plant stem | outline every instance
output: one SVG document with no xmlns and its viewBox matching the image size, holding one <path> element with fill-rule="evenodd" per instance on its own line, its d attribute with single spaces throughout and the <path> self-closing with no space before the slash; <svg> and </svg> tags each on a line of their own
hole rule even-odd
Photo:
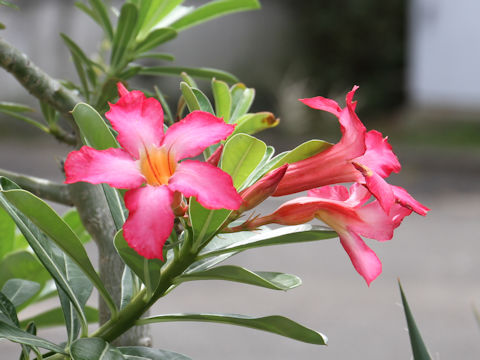
<svg viewBox="0 0 480 360">
<path fill-rule="evenodd" d="M 32 193 L 41 198 L 61 204 L 69 206 L 73 205 L 67 185 L 62 184 L 40 178 L 20 174 L 6 170 L 0 169 L 0 176 L 4 176 L 13 181 L 22 188 Z"/>
<path fill-rule="evenodd" d="M 162 268 L 159 285 L 151 297 L 147 297 L 147 290 L 143 288 L 137 295 L 125 308 L 121 310 L 116 318 L 111 319 L 90 336 L 92 337 L 100 337 L 107 341 L 112 341 L 133 326 L 138 319 L 160 298 L 164 295 L 173 284 L 175 278 L 186 270 L 196 258 L 197 254 L 191 251 L 191 243 L 186 240 L 180 252 L 180 256 Z"/>
<path fill-rule="evenodd" d="M 47 103 L 56 109 L 69 120 L 75 132 L 77 128 L 70 113 L 70 112 L 77 103 L 83 101 L 75 93 L 69 90 L 36 66 L 27 56 L 0 37 L 0 66 L 9 72 L 33 95 L 40 100 Z M 75 134 L 68 136 L 69 144 L 75 139 Z M 62 136 L 60 139 L 67 136 L 62 131 Z"/>
</svg>

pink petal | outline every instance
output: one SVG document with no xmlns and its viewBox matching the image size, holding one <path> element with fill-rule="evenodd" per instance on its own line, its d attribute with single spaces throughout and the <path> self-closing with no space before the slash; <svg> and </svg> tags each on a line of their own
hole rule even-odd
<svg viewBox="0 0 480 360">
<path fill-rule="evenodd" d="M 129 212 L 129 216 L 123 227 L 124 237 L 128 244 L 140 255 L 148 259 L 158 258 L 163 260 L 163 246 L 170 234 L 172 230 L 174 222 L 174 215 L 171 206 L 173 199 L 173 192 L 169 190 L 167 186 L 148 186 L 128 191 L 125 195 L 125 204 Z"/>
<path fill-rule="evenodd" d="M 362 176 L 354 167 L 350 161 L 363 155 L 366 151 L 365 136 L 366 131 L 365 127 L 355 113 L 355 103 L 352 102 L 353 95 L 357 87 L 353 87 L 355 88 L 347 94 L 347 106 L 339 112 L 335 108 L 339 106 L 332 100 L 328 101 L 324 98 L 312 98 L 317 100 L 308 103 L 312 103 L 320 109 L 334 113 L 338 117 L 342 133 L 342 138 L 338 143 L 327 149 L 313 156 L 290 165 L 284 177 L 280 183 L 274 196 L 281 196 L 315 188 L 326 185 L 344 182 L 357 182 L 362 181 Z"/>
<path fill-rule="evenodd" d="M 136 162 L 127 152 L 122 149 L 117 149 L 97 150 L 84 145 L 80 150 L 71 152 L 67 157 L 65 164 L 66 183 L 69 184 L 81 181 L 96 184 L 105 183 L 116 188 L 128 189 L 138 187 L 144 182 L 144 178 L 139 170 Z"/>
<path fill-rule="evenodd" d="M 208 163 L 191 160 L 186 160 L 178 164 L 175 172 L 169 181 L 168 187 L 173 191 L 178 191 L 182 193 L 187 197 L 195 196 L 200 204 L 209 209 L 222 209 L 220 208 L 235 210 L 239 208 L 242 202 L 242 199 L 235 189 L 230 175 Z"/>
<path fill-rule="evenodd" d="M 111 123 L 113 127 L 118 133 L 117 139 L 121 146 L 127 150 L 134 158 L 139 159 L 139 149 L 148 148 L 152 146 L 159 146 L 163 138 L 163 111 L 159 102 L 153 98 L 146 98 L 144 94 L 140 91 L 135 91 L 125 92 L 119 88 L 121 96 L 118 102 L 114 104 L 110 104 L 110 109 L 105 115 Z"/>
<path fill-rule="evenodd" d="M 211 114 L 203 111 L 193 111 L 182 120 L 170 126 L 167 131 L 162 145 L 174 153 L 176 157 L 176 161 L 189 157 L 194 157 L 202 153 L 207 147 L 227 138 L 234 131 L 234 125 L 227 124 L 220 118 L 218 118 Z"/>
<path fill-rule="evenodd" d="M 308 191 L 308 196 L 326 199 L 342 201 L 346 201 L 350 196 L 348 189 L 344 186 L 340 185 L 335 185 L 333 186 L 325 186 Z"/>
<path fill-rule="evenodd" d="M 361 172 L 364 177 L 365 183 L 369 191 L 375 196 L 386 213 L 388 213 L 395 202 L 395 197 L 391 185 L 386 182 L 381 176 L 367 167 L 359 163 L 353 162 L 353 165 Z"/>
<path fill-rule="evenodd" d="M 303 99 L 299 99 L 299 101 L 312 108 L 329 112 L 337 116 L 338 117 L 342 109 L 339 106 L 337 102 L 331 99 L 326 98 L 319 96 L 316 97 Z"/>
<path fill-rule="evenodd" d="M 370 249 L 360 237 L 355 233 L 351 231 L 346 231 L 339 235 L 341 243 L 351 260 L 354 267 L 359 274 L 364 278 L 368 285 L 382 272 L 382 266 L 381 262 L 376 255 L 374 251 Z"/>
<path fill-rule="evenodd" d="M 419 202 L 412 197 L 404 188 L 397 186 L 391 186 L 397 202 L 401 204 L 401 205 L 410 209 L 423 216 L 425 216 L 430 209 Z"/>
<path fill-rule="evenodd" d="M 387 142 L 388 138 L 384 138 L 380 132 L 371 129 L 366 135 L 365 139 L 367 148 L 365 154 L 354 160 L 366 166 L 384 178 L 388 177 L 393 172 L 397 173 L 401 170 L 401 166 L 396 155 L 393 153 L 391 145 Z"/>
<path fill-rule="evenodd" d="M 382 208 L 377 200 L 376 200 L 366 205 L 361 207 L 356 210 L 358 216 L 360 217 L 361 221 L 353 221 L 347 225 L 351 230 L 361 235 L 371 239 L 375 239 L 380 241 L 384 241 L 392 239 L 394 230 L 398 225 L 393 221 L 392 217 L 398 215 L 396 210 L 394 214 L 387 214 Z"/>
</svg>

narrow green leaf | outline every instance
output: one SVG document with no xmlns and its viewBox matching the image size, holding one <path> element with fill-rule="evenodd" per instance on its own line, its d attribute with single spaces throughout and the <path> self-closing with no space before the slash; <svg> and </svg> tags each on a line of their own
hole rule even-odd
<svg viewBox="0 0 480 360">
<path fill-rule="evenodd" d="M 95 12 L 89 7 L 87 5 L 80 1 L 77 1 L 74 3 L 75 7 L 76 7 L 82 11 L 99 25 L 102 26 L 102 21 L 98 14 Z M 110 38 L 109 38 L 110 40 L 112 39 Z"/>
<path fill-rule="evenodd" d="M 14 250 L 15 232 L 15 224 L 8 214 L 0 207 L 0 260 L 2 260 L 6 255 Z"/>
<path fill-rule="evenodd" d="M 300 161 L 313 156 L 321 152 L 326 150 L 332 146 L 332 144 L 321 140 L 310 140 L 289 151 L 281 154 L 272 159 L 266 166 L 267 167 L 266 171 L 270 171 L 279 167 L 287 163 L 291 164 L 292 163 Z"/>
<path fill-rule="evenodd" d="M 244 184 L 244 188 L 246 188 L 252 185 L 262 177 L 266 172 L 266 165 L 270 160 L 274 153 L 275 149 L 271 146 L 267 146 L 267 148 L 264 156 L 259 164 L 256 168 L 250 175 L 247 179 Z"/>
<path fill-rule="evenodd" d="M 126 346 L 116 348 L 124 355 L 134 356 L 152 360 L 192 360 L 184 355 L 178 353 L 165 350 L 153 349 L 148 347 L 136 346 Z"/>
<path fill-rule="evenodd" d="M 117 251 L 125 263 L 142 281 L 152 292 L 156 287 L 160 279 L 160 272 L 161 268 L 165 263 L 159 259 L 147 259 L 141 256 L 127 244 L 123 236 L 123 232 L 121 229 L 116 235 L 114 239 L 114 244 Z M 147 263 L 148 274 L 144 271 L 145 267 Z"/>
<path fill-rule="evenodd" d="M 134 297 L 138 290 L 137 285 L 136 287 L 137 278 L 133 271 L 132 271 L 128 265 L 125 265 L 122 275 L 121 284 L 121 293 L 120 310 L 129 304 L 132 298 Z"/>
<path fill-rule="evenodd" d="M 31 125 L 37 128 L 46 133 L 50 133 L 50 129 L 48 128 L 44 125 L 38 122 L 30 117 L 23 115 L 21 113 L 8 110 L 0 109 L 0 112 L 10 116 L 12 117 L 23 121 L 30 125 Z"/>
<path fill-rule="evenodd" d="M 246 134 L 237 134 L 229 139 L 226 143 L 222 154 L 221 165 L 221 169 L 231 175 L 234 185 L 237 190 L 242 188 L 242 185 L 252 172 L 262 160 L 266 151 L 266 146 L 264 142 Z"/>
<path fill-rule="evenodd" d="M 9 190 L 7 191 L 2 191 L 2 193 L 14 207 L 27 217 L 40 229 L 52 239 L 65 253 L 69 255 L 93 283 L 112 311 L 115 311 L 115 306 L 113 300 L 108 293 L 103 283 L 96 272 L 82 244 L 74 232 L 52 208 L 42 200 L 34 195 L 24 190 Z"/>
<path fill-rule="evenodd" d="M 212 79 L 212 88 L 215 104 L 216 115 L 223 118 L 226 123 L 229 123 L 230 116 L 232 103 L 232 98 L 227 83 L 216 79 Z"/>
<path fill-rule="evenodd" d="M 148 324 L 162 322 L 185 321 L 213 322 L 241 326 L 266 331 L 304 342 L 319 345 L 326 345 L 327 339 L 325 335 L 305 327 L 287 318 L 280 316 L 252 317 L 234 314 L 223 314 L 201 313 L 199 314 L 187 313 L 181 314 L 169 314 L 150 317 L 138 320 L 136 324 Z"/>
<path fill-rule="evenodd" d="M 136 6 L 130 3 L 126 3 L 122 6 L 113 40 L 112 46 L 111 61 L 110 59 L 111 66 L 115 69 L 124 66 L 127 62 L 131 45 L 135 37 L 135 29 L 137 25 L 138 11 Z"/>
<path fill-rule="evenodd" d="M 294 275 L 275 272 L 254 272 L 241 267 L 228 265 L 213 268 L 213 269 L 183 275 L 177 278 L 174 282 L 179 283 L 187 281 L 200 280 L 222 280 L 238 282 L 267 288 L 277 290 L 289 290 L 298 286 L 301 285 L 301 279 Z"/>
<path fill-rule="evenodd" d="M 211 114 L 215 114 L 212 106 L 208 98 L 203 92 L 196 88 L 192 88 L 193 93 L 197 100 L 199 104 L 200 108 L 200 110 L 211 113 Z"/>
<path fill-rule="evenodd" d="M 119 351 L 104 340 L 100 338 L 80 338 L 71 344 L 70 351 L 70 355 L 73 360 L 122 360 L 126 358 Z"/>
<path fill-rule="evenodd" d="M 277 229 L 272 230 L 268 228 L 260 230 L 254 232 L 256 235 L 244 240 L 239 241 L 225 248 L 214 250 L 207 253 L 208 249 L 204 249 L 200 254 L 199 259 L 230 252 L 238 252 L 253 248 L 266 246 L 315 241 L 333 238 L 338 236 L 336 232 L 327 229 L 323 227 L 310 225 L 311 224 L 304 224 L 302 225 L 281 227 Z"/>
<path fill-rule="evenodd" d="M 32 298 L 40 291 L 41 287 L 39 283 L 32 281 L 21 279 L 9 279 L 2 288 L 1 291 L 11 301 L 15 308 L 19 307 Z"/>
<path fill-rule="evenodd" d="M 104 30 L 105 34 L 110 41 L 114 38 L 113 29 L 109 18 L 106 6 L 102 0 L 88 0 L 93 10 L 92 13 L 95 14 L 94 20 L 97 19 L 99 20 L 99 23 Z"/>
<path fill-rule="evenodd" d="M 65 321 L 64 316 L 62 308 L 57 307 L 31 317 L 20 321 L 20 326 L 25 327 L 29 322 L 34 322 L 38 328 L 45 328 L 59 326 L 65 326 Z M 97 323 L 99 318 L 99 314 L 97 309 L 87 306 L 86 306 L 84 310 L 86 319 L 87 319 L 88 323 Z"/>
<path fill-rule="evenodd" d="M 137 59 L 141 59 L 145 58 L 161 60 L 169 61 L 173 61 L 175 60 L 175 56 L 171 54 L 165 53 L 143 53 L 145 54 L 140 54 L 136 56 Z"/>
<path fill-rule="evenodd" d="M 33 281 L 38 283 L 43 287 L 47 281 L 51 278 L 49 274 L 35 257 L 29 252 L 25 250 L 14 252 L 7 255 L 0 264 L 0 287 L 4 287 L 8 280 L 16 278 Z"/>
<path fill-rule="evenodd" d="M 13 326 L 7 323 L 0 318 L 0 338 L 4 338 L 16 343 L 25 344 L 46 349 L 62 354 L 66 354 L 63 348 L 47 340 L 31 334 L 27 332 Z"/>
<path fill-rule="evenodd" d="M 194 79 L 185 72 L 182 72 L 180 75 L 184 82 L 187 83 L 190 88 L 198 88 L 198 86 Z"/>
<path fill-rule="evenodd" d="M 88 299 L 92 292 L 93 287 L 92 284 L 75 263 L 63 253 L 63 262 L 62 266 L 65 270 L 65 275 L 82 308 L 82 317 L 77 316 L 76 310 L 72 305 L 67 295 L 59 286 L 58 293 L 64 315 L 68 338 L 68 342 L 70 343 L 77 338 L 82 325 L 82 321 L 86 321 L 86 315 L 84 315 L 84 308 Z"/>
<path fill-rule="evenodd" d="M 220 228 L 231 212 L 231 210 L 224 209 L 214 210 L 206 209 L 196 201 L 194 197 L 190 198 L 189 214 L 190 221 L 191 220 L 194 238 L 194 242 L 197 246 L 201 246 L 204 242 L 209 240 Z"/>
<path fill-rule="evenodd" d="M 200 110 L 200 105 L 192 90 L 192 88 L 185 82 L 181 82 L 180 84 L 180 88 L 183 96 L 190 112 L 192 112 L 196 110 Z"/>
<path fill-rule="evenodd" d="M 229 122 L 232 123 L 237 123 L 238 118 L 242 116 L 248 112 L 252 104 L 255 97 L 255 90 L 251 88 L 245 88 L 242 94 L 236 99 L 234 99 L 232 106 L 232 111 Z"/>
<path fill-rule="evenodd" d="M 148 51 L 153 49 L 162 44 L 175 38 L 178 34 L 176 30 L 171 28 L 161 28 L 153 31 L 143 40 L 138 43 L 135 48 L 135 53 L 140 54 Z"/>
<path fill-rule="evenodd" d="M 34 112 L 34 109 L 26 105 L 10 102 L 0 102 L 0 110 L 6 110 L 8 111 L 21 113 L 26 112 Z"/>
<path fill-rule="evenodd" d="M 414 360 L 432 360 L 425 345 L 422 338 L 412 313 L 409 306 L 405 295 L 402 288 L 400 281 L 398 281 L 401 296 L 408 328 L 412 351 Z"/>
<path fill-rule="evenodd" d="M 9 1 L 4 0 L 0 0 L 0 5 L 6 6 L 11 8 L 15 10 L 18 10 L 19 8 L 18 6 L 14 4 Z"/>
<path fill-rule="evenodd" d="M 241 133 L 250 134 L 254 134 L 273 127 L 277 126 L 279 123 L 279 119 L 274 117 L 273 113 L 267 112 L 260 112 L 253 114 L 246 114 L 240 117 L 236 121 L 237 125 L 236 126 L 233 134 Z"/>
<path fill-rule="evenodd" d="M 239 81 L 233 74 L 223 71 L 215 69 L 207 68 L 176 67 L 146 67 L 140 71 L 140 75 L 168 75 L 179 76 L 183 71 L 194 77 L 210 79 L 215 78 L 231 83 Z"/>
<path fill-rule="evenodd" d="M 157 98 L 160 102 L 164 111 L 165 119 L 166 124 L 170 125 L 173 124 L 173 118 L 172 113 L 168 104 L 163 94 L 156 85 L 155 87 L 154 85 L 155 94 Z"/>
<path fill-rule="evenodd" d="M 158 27 L 162 19 L 169 15 L 172 15 L 173 10 L 178 6 L 185 0 L 150 0 L 146 1 L 144 0 L 141 4 L 139 12 L 139 26 L 140 30 L 137 38 L 143 39 L 150 33 L 153 28 Z"/>
<path fill-rule="evenodd" d="M 199 7 L 172 24 L 172 27 L 178 30 L 183 30 L 190 27 L 227 14 L 236 12 L 257 9 L 261 8 L 258 0 L 216 0 Z"/>
</svg>

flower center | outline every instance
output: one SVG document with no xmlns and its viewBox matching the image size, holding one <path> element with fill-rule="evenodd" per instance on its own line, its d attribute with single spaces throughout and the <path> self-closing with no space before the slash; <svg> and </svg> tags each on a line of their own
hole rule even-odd
<svg viewBox="0 0 480 360">
<path fill-rule="evenodd" d="M 164 185 L 168 184 L 169 179 L 175 171 L 177 165 L 174 158 L 173 154 L 168 152 L 164 147 L 158 148 L 153 147 L 145 150 L 140 157 L 140 169 L 146 180 L 147 184 L 155 186 Z"/>
</svg>

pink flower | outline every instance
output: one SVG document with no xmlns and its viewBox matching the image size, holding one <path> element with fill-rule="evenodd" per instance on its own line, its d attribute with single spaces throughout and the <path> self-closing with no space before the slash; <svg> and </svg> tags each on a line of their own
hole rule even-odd
<svg viewBox="0 0 480 360">
<path fill-rule="evenodd" d="M 411 206 L 404 206 L 399 203 L 394 203 L 388 215 L 382 208 L 377 200 L 368 202 L 372 194 L 363 186 L 357 183 L 351 186 L 350 191 L 344 186 L 326 186 L 309 191 L 307 197 L 300 197 L 284 203 L 273 213 L 264 217 L 255 219 L 248 223 L 248 227 L 253 228 L 270 223 L 275 223 L 283 225 L 296 225 L 305 223 L 316 218 L 321 220 L 338 233 L 342 245 L 349 256 L 356 271 L 364 278 L 368 285 L 381 273 L 382 265 L 375 253 L 366 245 L 361 236 L 382 241 L 390 240 L 393 236 L 394 229 L 399 226 L 405 216 L 410 215 L 412 211 Z M 402 189 L 404 198 L 407 194 L 410 202 L 415 200 Z"/>
<path fill-rule="evenodd" d="M 329 148 L 307 159 L 291 164 L 273 196 L 286 195 L 326 185 L 345 182 L 357 182 L 366 185 L 369 189 L 380 202 L 381 206 L 388 212 L 395 201 L 393 193 L 389 185 L 383 179 L 393 172 L 400 172 L 401 166 L 390 145 L 380 132 L 374 130 L 367 132 L 363 124 L 355 113 L 356 102 L 352 101 L 354 94 L 359 87 L 355 86 L 346 96 L 346 107 L 342 109 L 335 101 L 321 97 L 317 97 L 299 100 L 313 108 L 326 111 L 335 115 L 339 120 L 342 133 L 342 137 L 340 141 Z"/>
<path fill-rule="evenodd" d="M 238 209 L 243 201 L 233 186 L 232 179 L 228 174 L 208 163 L 192 160 L 182 160 L 201 154 L 205 148 L 227 138 L 234 131 L 234 126 L 227 124 L 221 119 L 203 111 L 194 111 L 172 126 L 164 133 L 163 126 L 163 111 L 159 102 L 153 98 L 148 98 L 140 91 L 129 91 L 119 82 L 118 87 L 120 98 L 116 104 L 111 104 L 106 116 L 118 134 L 117 139 L 123 149 L 113 148 L 105 150 L 97 150 L 86 146 L 69 154 L 65 162 L 66 184 L 82 181 L 94 184 L 106 183 L 115 188 L 130 189 L 125 195 L 125 204 L 130 213 L 123 227 L 124 236 L 129 245 L 145 258 L 163 258 L 162 248 L 173 228 L 174 218 L 172 207 L 177 207 L 181 201 L 180 193 L 187 197 L 195 196 L 201 205 L 210 209 Z"/>
</svg>

